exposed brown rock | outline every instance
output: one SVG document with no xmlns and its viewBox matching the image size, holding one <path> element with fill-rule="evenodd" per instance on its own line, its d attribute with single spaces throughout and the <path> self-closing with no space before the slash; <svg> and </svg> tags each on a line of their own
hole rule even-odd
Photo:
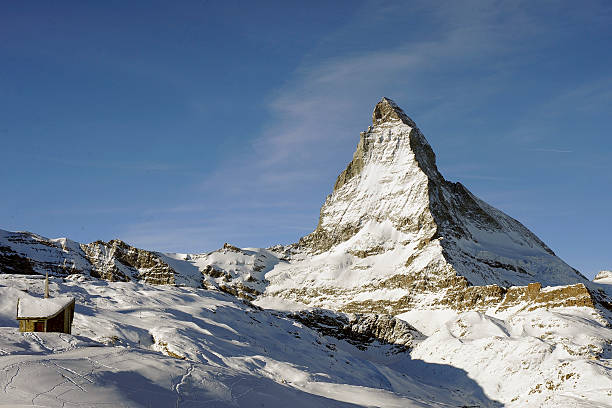
<svg viewBox="0 0 612 408">
<path fill-rule="evenodd" d="M 150 284 L 174 284 L 176 271 L 158 257 L 155 253 L 133 247 L 120 240 L 112 240 L 108 242 L 98 241 L 88 244 L 81 244 L 81 248 L 92 265 L 91 274 L 92 276 L 111 281 L 129 281 L 133 278 L 143 281 Z M 131 272 L 128 276 L 124 271 Z"/>
<path fill-rule="evenodd" d="M 417 308 L 437 309 L 446 308 L 462 311 L 473 310 L 483 312 L 490 310 L 502 311 L 514 307 L 529 311 L 541 308 L 548 309 L 560 307 L 580 306 L 593 308 L 602 307 L 612 311 L 612 302 L 603 294 L 594 294 L 583 284 L 579 284 L 555 287 L 542 288 L 540 283 L 533 283 L 526 286 L 505 288 L 497 285 L 477 286 L 468 286 L 467 280 L 460 276 L 450 277 L 436 282 L 400 275 L 396 275 L 385 281 L 379 286 L 391 289 L 398 288 L 410 288 L 415 295 L 408 294 L 394 301 L 386 300 L 369 300 L 348 302 L 339 309 L 346 313 L 379 313 L 395 315 Z M 341 295 L 333 289 L 322 290 L 312 289 L 300 293 L 294 290 L 292 294 L 315 299 Z M 430 303 L 423 303 L 423 293 L 431 293 Z M 372 284 L 371 289 L 375 290 L 377 286 Z"/>
<path fill-rule="evenodd" d="M 228 243 L 224 243 L 223 248 L 225 250 L 233 252 L 241 252 L 241 249 Z"/>
<path fill-rule="evenodd" d="M 366 250 L 355 250 L 353 251 L 349 250 L 348 253 L 359 258 L 365 258 L 373 255 L 377 255 L 382 253 L 385 252 L 385 248 L 379 245 L 368 249 Z"/>
<path fill-rule="evenodd" d="M 204 274 L 210 276 L 214 278 L 218 278 L 226 276 L 230 275 L 229 276 L 231 279 L 231 275 L 228 274 L 228 272 L 221 270 L 212 265 L 206 265 L 204 269 L 202 270 L 202 274 Z"/>
<path fill-rule="evenodd" d="M 297 245 L 300 247 L 310 248 L 313 252 L 318 253 L 325 252 L 335 245 L 349 239 L 357 233 L 361 228 L 357 226 L 355 227 L 351 226 L 343 228 L 337 231 L 329 231 L 322 228 L 321 229 L 320 224 L 314 232 L 300 239 Z"/>
<path fill-rule="evenodd" d="M 254 289 L 241 283 L 232 285 L 228 285 L 222 284 L 218 285 L 218 289 L 224 292 L 232 295 L 236 297 L 250 301 L 253 301 L 258 296 L 262 293 Z"/>
<path fill-rule="evenodd" d="M 372 116 L 372 121 L 373 125 L 377 125 L 385 122 L 397 120 L 401 121 L 406 124 L 414 128 L 416 126 L 413 120 L 409 118 L 401 108 L 393 101 L 387 97 L 383 97 L 377 104 L 374 109 Z"/>
</svg>

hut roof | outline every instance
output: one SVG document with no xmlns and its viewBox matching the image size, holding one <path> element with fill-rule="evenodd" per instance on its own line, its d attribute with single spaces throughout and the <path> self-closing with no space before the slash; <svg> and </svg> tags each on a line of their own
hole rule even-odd
<svg viewBox="0 0 612 408">
<path fill-rule="evenodd" d="M 18 300 L 17 315 L 17 319 L 40 318 L 50 318 L 56 315 L 67 306 L 74 301 L 74 298 L 66 296 L 59 296 L 61 297 L 47 298 L 24 298 Z"/>
</svg>

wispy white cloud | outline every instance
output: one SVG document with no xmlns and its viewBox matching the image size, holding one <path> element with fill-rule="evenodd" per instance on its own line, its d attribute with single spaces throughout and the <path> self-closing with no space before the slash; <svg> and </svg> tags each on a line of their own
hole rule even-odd
<svg viewBox="0 0 612 408">
<path fill-rule="evenodd" d="M 573 153 L 573 150 L 556 149 L 552 148 L 531 148 L 529 149 L 525 149 L 528 151 L 538 152 L 557 153 Z"/>
<path fill-rule="evenodd" d="M 422 1 L 407 7 L 385 2 L 370 2 L 337 32 L 326 39 L 326 43 L 339 42 L 361 32 L 365 25 L 372 36 L 376 34 L 376 23 L 383 27 L 391 17 L 404 21 L 407 26 L 423 15 L 436 26 L 430 35 L 412 35 L 409 28 L 404 39 L 381 37 L 374 48 L 371 41 L 365 41 L 370 48 L 331 55 L 315 50 L 295 71 L 293 77 L 264 99 L 271 116 L 246 153 L 231 157 L 197 187 L 197 195 L 209 194 L 205 197 L 207 203 L 236 203 L 241 207 L 236 212 L 250 212 L 247 201 L 257 201 L 274 209 L 274 203 L 291 197 L 297 201 L 296 211 L 304 211 L 304 226 L 316 224 L 318 209 L 325 199 L 325 191 L 330 192 L 336 176 L 350 160 L 361 130 L 367 128 L 373 106 L 383 96 L 392 97 L 410 113 L 418 113 L 417 121 L 437 122 L 443 117 L 451 121 L 463 114 L 475 111 L 500 89 L 501 81 L 521 59 L 511 57 L 520 50 L 520 42 L 545 29 L 537 24 L 518 6 L 504 2 L 459 4 L 451 1 L 441 4 Z M 298 224 L 288 216 L 275 221 L 280 228 Z M 466 176 L 487 178 L 482 172 L 473 171 Z M 457 143 L 452 134 L 439 142 Z M 491 174 L 487 180 L 504 181 L 503 177 Z M 328 185 L 328 189 L 321 192 L 321 185 Z M 294 240 L 300 236 L 294 231 Z"/>
<path fill-rule="evenodd" d="M 237 168 L 244 174 L 258 174 L 262 184 L 290 191 L 296 185 L 325 179 L 330 183 L 348 160 L 358 140 L 358 132 L 365 129 L 373 105 L 383 96 L 395 98 L 409 113 L 418 112 L 417 120 L 436 122 L 441 118 L 454 118 L 466 112 L 475 111 L 493 94 L 500 91 L 500 79 L 508 75 L 507 70 L 521 61 L 512 57 L 520 48 L 520 43 L 543 30 L 520 6 L 500 2 L 446 3 L 433 5 L 427 2 L 416 2 L 414 8 L 390 6 L 386 3 L 375 2 L 364 7 L 363 17 L 348 23 L 341 31 L 359 30 L 365 24 L 372 24 L 372 19 L 383 21 L 391 14 L 403 14 L 407 23 L 413 20 L 415 11 L 426 14 L 436 25 L 435 35 L 413 40 L 409 35 L 402 41 L 388 41 L 381 37 L 378 48 L 323 58 L 309 58 L 297 69 L 294 78 L 279 89 L 270 97 L 268 105 L 271 113 L 270 123 L 254 142 L 252 159 Z M 456 143 L 449 134 L 447 142 Z"/>
<path fill-rule="evenodd" d="M 79 158 L 67 158 L 47 156 L 36 156 L 36 160 L 62 166 L 82 168 L 89 168 L 115 170 L 146 172 L 160 172 L 184 175 L 198 176 L 202 172 L 182 166 L 174 164 L 159 162 L 147 162 L 132 160 L 119 161 L 105 160 L 90 160 Z"/>
</svg>

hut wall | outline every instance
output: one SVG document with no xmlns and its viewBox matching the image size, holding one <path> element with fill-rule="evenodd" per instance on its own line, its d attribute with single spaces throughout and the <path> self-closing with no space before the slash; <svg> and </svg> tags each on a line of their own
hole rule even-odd
<svg viewBox="0 0 612 408">
<path fill-rule="evenodd" d="M 42 332 L 46 331 L 45 320 L 37 319 L 29 319 L 25 320 L 19 320 L 19 328 L 20 332 Z"/>
<path fill-rule="evenodd" d="M 69 334 L 71 334 L 71 328 L 73 320 L 74 315 L 75 303 L 73 302 L 65 308 L 63 312 L 64 318 L 64 328 L 63 332 Z"/>
<path fill-rule="evenodd" d="M 65 332 L 65 323 L 64 325 L 65 317 L 65 311 L 63 311 L 54 317 L 47 320 L 47 324 L 46 331 L 49 332 Z"/>
</svg>

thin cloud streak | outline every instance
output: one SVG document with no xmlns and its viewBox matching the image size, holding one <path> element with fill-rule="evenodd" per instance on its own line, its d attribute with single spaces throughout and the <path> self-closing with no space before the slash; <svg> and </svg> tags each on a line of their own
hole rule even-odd
<svg viewBox="0 0 612 408">
<path fill-rule="evenodd" d="M 349 140 L 356 145 L 358 131 L 367 126 L 367 122 L 355 117 L 355 113 L 368 108 L 382 96 L 411 100 L 424 99 L 432 106 L 440 105 L 421 83 L 425 76 L 442 73 L 445 67 L 452 65 L 473 64 L 481 59 L 490 58 L 492 54 L 506 53 L 526 25 L 513 29 L 515 23 L 513 15 L 504 15 L 503 27 L 494 24 L 506 10 L 502 8 L 489 7 L 474 15 L 470 14 L 471 19 L 456 27 L 452 22 L 456 17 L 452 13 L 447 16 L 444 7 L 431 9 L 433 13 L 438 13 L 448 26 L 446 33 L 439 40 L 410 43 L 392 49 L 371 51 L 355 55 L 334 58 L 312 65 L 304 65 L 297 70 L 295 79 L 276 93 L 269 103 L 269 108 L 272 114 L 272 123 L 253 144 L 254 159 L 239 169 L 247 174 L 260 174 L 266 170 L 283 175 L 284 182 L 280 186 L 303 181 L 304 169 L 332 159 L 340 148 L 345 151 Z M 453 94 L 474 91 L 474 83 L 463 83 Z M 483 98 L 493 90 L 494 77 L 489 83 L 476 90 L 482 92 Z M 462 103 L 447 101 L 448 109 L 455 109 Z M 276 182 L 275 177 L 268 179 L 264 177 L 261 182 Z M 393 95 L 383 94 L 391 90 Z"/>
<path fill-rule="evenodd" d="M 119 161 L 93 160 L 71 159 L 66 159 L 44 156 L 37 156 L 35 160 L 65 166 L 83 168 L 93 168 L 97 169 L 118 170 L 149 172 L 161 172 L 182 175 L 196 176 L 202 174 L 202 172 L 166 163 L 156 162 Z"/>
<path fill-rule="evenodd" d="M 537 152 L 541 152 L 560 153 L 572 153 L 575 151 L 571 150 L 556 149 L 548 148 L 532 148 L 530 149 L 525 149 L 528 151 Z"/>
</svg>

